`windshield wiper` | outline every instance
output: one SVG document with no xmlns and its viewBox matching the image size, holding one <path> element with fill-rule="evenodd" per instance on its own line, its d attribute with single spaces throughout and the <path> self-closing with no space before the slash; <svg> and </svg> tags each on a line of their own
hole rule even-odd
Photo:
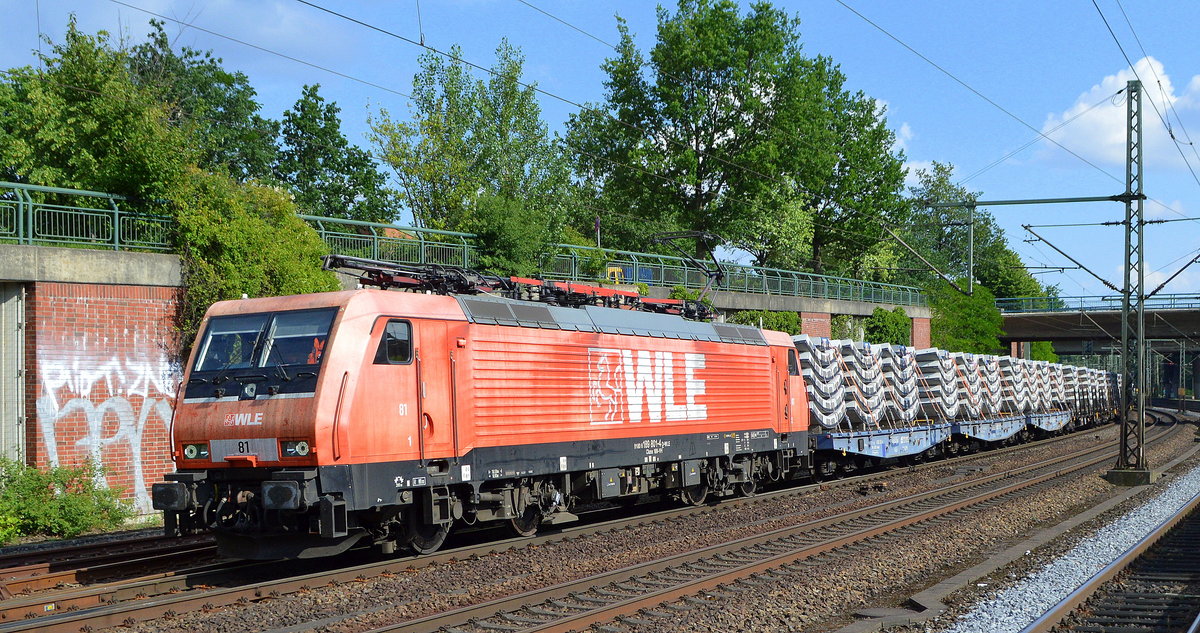
<svg viewBox="0 0 1200 633">
<path fill-rule="evenodd" d="M 236 361 L 231 357 L 217 372 L 212 381 L 213 386 L 218 386 L 229 377 L 224 374 Z M 258 349 L 258 346 L 261 341 L 264 334 L 265 334 L 268 321 L 264 320 L 251 347 L 250 357 L 252 360 L 255 356 L 254 352 Z"/>
<path fill-rule="evenodd" d="M 274 366 L 282 379 L 286 382 L 292 380 L 284 368 L 282 358 L 278 358 L 279 363 Z M 278 356 L 278 347 L 274 343 L 274 339 L 268 342 L 270 348 L 268 355 L 267 361 L 270 362 L 272 358 Z"/>
</svg>

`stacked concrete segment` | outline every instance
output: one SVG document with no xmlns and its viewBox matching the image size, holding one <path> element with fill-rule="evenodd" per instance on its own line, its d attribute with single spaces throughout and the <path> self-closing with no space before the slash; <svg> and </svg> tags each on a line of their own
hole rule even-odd
<svg viewBox="0 0 1200 633">
<path fill-rule="evenodd" d="M 948 352 L 935 348 L 927 348 L 915 351 L 918 371 L 918 387 L 921 416 L 926 419 L 937 421 L 950 421 L 958 418 L 959 406 L 958 387 L 955 362 Z"/>
<path fill-rule="evenodd" d="M 936 348 L 916 349 L 907 346 L 877 345 L 801 335 L 793 337 L 807 389 L 813 423 L 828 430 L 867 431 L 884 428 L 897 429 L 928 424 L 993 418 L 1069 410 L 1081 415 L 1115 407 L 1120 387 L 1119 376 L 1107 372 L 1071 366 L 997 356 L 950 353 Z"/>
<path fill-rule="evenodd" d="M 827 429 L 833 429 L 844 423 L 846 417 L 845 406 L 845 385 L 840 353 L 827 338 L 800 335 L 793 338 L 798 354 L 803 377 L 808 395 L 810 413 L 814 422 Z"/>
<path fill-rule="evenodd" d="M 877 351 L 868 343 L 862 343 L 849 340 L 833 341 L 841 355 L 841 361 L 845 377 L 845 408 L 850 425 L 860 429 L 879 428 L 884 407 L 885 391 L 882 366 Z"/>
<path fill-rule="evenodd" d="M 884 415 L 888 420 L 909 423 L 916 419 L 919 409 L 919 401 L 915 349 L 911 347 L 885 344 L 872 345 L 879 358 L 885 387 L 884 406 Z"/>
<path fill-rule="evenodd" d="M 959 414 L 968 418 L 975 419 L 983 417 L 984 405 L 984 381 L 981 373 L 979 361 L 975 354 L 957 352 L 950 355 L 955 364 L 955 369 L 959 402 Z"/>
<path fill-rule="evenodd" d="M 1021 360 L 1003 355 L 999 360 L 1002 396 L 1001 401 L 1001 413 L 1011 415 L 1031 412 L 1030 386 L 1028 374 Z"/>
</svg>

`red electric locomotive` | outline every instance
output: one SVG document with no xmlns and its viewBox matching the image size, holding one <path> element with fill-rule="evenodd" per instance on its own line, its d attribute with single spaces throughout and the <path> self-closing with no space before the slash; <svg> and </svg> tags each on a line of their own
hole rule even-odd
<svg viewBox="0 0 1200 633">
<path fill-rule="evenodd" d="M 793 343 L 786 334 L 742 326 L 688 320 L 674 314 L 683 304 L 645 301 L 632 293 L 560 283 L 476 278 L 459 269 L 407 270 L 379 262 L 333 257 L 326 264 L 366 270 L 365 283 L 437 292 L 430 294 L 373 289 L 221 302 L 210 307 L 188 364 L 172 427 L 177 472 L 152 488 L 153 507 L 163 510 L 169 534 L 212 527 L 224 554 L 247 558 L 309 557 L 337 553 L 363 541 L 425 553 L 438 549 L 454 523 L 505 521 L 517 534 L 532 535 L 541 523 L 571 521 L 575 504 L 631 498 L 651 492 L 670 493 L 689 503 L 703 503 L 705 496 L 752 492 L 757 484 L 808 466 L 808 405 Z"/>
</svg>

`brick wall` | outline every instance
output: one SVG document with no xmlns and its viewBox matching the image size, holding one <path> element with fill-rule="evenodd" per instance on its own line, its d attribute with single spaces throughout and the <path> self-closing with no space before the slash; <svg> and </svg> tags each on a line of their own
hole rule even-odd
<svg viewBox="0 0 1200 633">
<path fill-rule="evenodd" d="M 179 289 L 169 287 L 39 282 L 30 283 L 26 307 L 27 389 L 36 396 L 28 399 L 27 449 L 28 461 L 38 466 L 75 465 L 90 458 L 107 468 L 106 485 L 123 489 L 141 512 L 150 512 L 149 486 L 175 467 L 170 458 L 169 429 L 173 403 L 180 375 L 174 323 Z"/>
<path fill-rule="evenodd" d="M 911 343 L 912 346 L 918 348 L 927 348 L 931 346 L 930 340 L 931 336 L 930 323 L 930 318 L 912 318 Z"/>
<path fill-rule="evenodd" d="M 801 332 L 810 336 L 831 337 L 831 315 L 827 313 L 822 313 L 800 312 L 801 324 Z"/>
</svg>

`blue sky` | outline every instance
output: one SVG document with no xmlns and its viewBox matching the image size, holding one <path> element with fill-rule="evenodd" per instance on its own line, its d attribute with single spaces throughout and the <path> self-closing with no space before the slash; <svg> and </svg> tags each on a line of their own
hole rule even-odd
<svg viewBox="0 0 1200 633">
<path fill-rule="evenodd" d="M 1114 195 L 1123 191 L 1125 103 L 1116 93 L 1134 76 L 1092 0 L 998 2 L 933 0 L 917 3 L 876 0 L 806 0 L 775 3 L 800 18 L 805 53 L 827 55 L 840 64 L 852 87 L 886 104 L 888 121 L 913 168 L 939 161 L 954 164 L 959 178 L 986 200 Z M 7 36 L 0 41 L 0 67 L 35 64 L 38 27 L 59 42 L 69 13 L 75 12 L 84 31 L 103 29 L 134 42 L 144 39 L 150 11 L 349 75 L 385 88 L 371 87 L 170 21 L 166 31 L 180 43 L 216 52 L 229 68 L 245 71 L 260 94 L 264 114 L 276 118 L 295 101 L 305 83 L 321 83 L 323 95 L 341 105 L 345 133 L 366 148 L 367 115 L 382 108 L 404 117 L 408 92 L 421 48 L 290 0 L 76 0 L 2 0 Z M 654 43 L 655 4 L 625 0 L 423 0 L 402 0 L 387 2 L 313 0 L 320 5 L 441 49 L 460 44 L 467 59 L 488 66 L 501 36 L 525 51 L 527 79 L 570 102 L 597 102 L 603 97 L 601 62 L 613 52 L 603 44 L 529 7 L 535 6 L 605 41 L 616 42 L 615 14 L 625 17 L 644 51 Z M 1200 174 L 1200 145 L 1187 145 L 1188 136 L 1200 143 L 1200 50 L 1189 33 L 1200 20 L 1200 2 L 1095 0 L 1144 83 L 1146 216 L 1150 219 L 1200 218 L 1200 180 L 1189 168 Z M 1123 207 L 1116 203 L 991 207 L 1027 265 L 1071 265 L 1045 244 L 1031 243 L 1021 225 L 1097 222 L 1122 219 Z M 1119 227 L 1034 229 L 1117 286 L 1121 283 L 1123 235 Z M 1147 286 L 1151 289 L 1200 252 L 1200 220 L 1147 226 Z M 1041 276 L 1069 295 L 1112 293 L 1080 269 Z M 577 107 L 543 95 L 543 118 L 556 131 Z M 1172 282 L 1163 292 L 1200 292 L 1199 263 Z M 951 78 L 883 32 L 890 34 L 956 77 Z M 1169 121 L 1180 146 L 1173 144 L 1154 107 Z M 1078 157 L 1038 137 L 1043 130 Z"/>
</svg>

